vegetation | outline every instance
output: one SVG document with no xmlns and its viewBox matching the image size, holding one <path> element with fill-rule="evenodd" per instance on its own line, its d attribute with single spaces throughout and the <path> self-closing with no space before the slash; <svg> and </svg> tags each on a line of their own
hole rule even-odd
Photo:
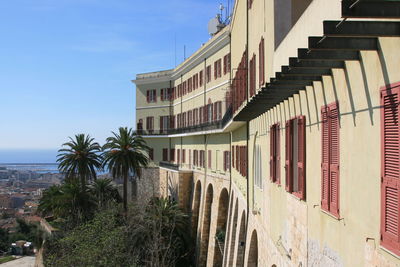
<svg viewBox="0 0 400 267">
<path fill-rule="evenodd" d="M 144 266 L 155 267 L 190 266 L 191 252 L 194 250 L 190 248 L 191 240 L 187 234 L 188 224 L 188 217 L 178 208 L 176 204 L 166 199 L 153 198 L 145 208 L 132 206 L 127 216 L 121 216 L 117 208 L 110 208 L 96 214 L 93 219 L 66 233 L 60 238 L 47 241 L 45 252 L 45 266 Z"/>
<path fill-rule="evenodd" d="M 82 187 L 78 181 L 72 180 L 61 185 L 54 185 L 44 192 L 39 204 L 38 210 L 42 216 L 53 216 L 60 221 L 65 223 L 62 224 L 65 229 L 71 229 L 93 218 L 96 211 L 101 209 L 110 204 L 120 203 L 120 197 L 116 188 L 109 179 L 99 179 L 90 185 L 85 185 Z"/>
<path fill-rule="evenodd" d="M 106 144 L 102 147 L 105 151 L 103 154 L 104 159 L 103 166 L 107 168 L 115 179 L 123 177 L 123 203 L 125 212 L 127 212 L 127 195 L 128 179 L 129 173 L 134 174 L 138 179 L 141 175 L 141 168 L 148 165 L 148 155 L 149 148 L 142 137 L 135 134 L 133 130 L 125 127 L 120 127 L 118 133 L 112 132 L 113 136 L 106 139 Z"/>
<path fill-rule="evenodd" d="M 193 255 L 193 243 L 189 234 L 189 218 L 178 206 L 175 202 L 162 198 L 154 198 L 144 207 L 133 204 L 128 210 L 127 197 L 128 177 L 131 175 L 140 178 L 142 168 L 147 166 L 149 149 L 142 137 L 135 135 L 131 128 L 119 128 L 118 134 L 113 132 L 113 137 L 107 138 L 106 143 L 102 148 L 88 135 L 80 134 L 63 145 L 65 148 L 59 150 L 58 162 L 60 171 L 66 175 L 65 183 L 53 186 L 44 192 L 39 205 L 39 212 L 44 216 L 52 216 L 57 224 L 61 229 L 57 235 L 53 236 L 44 243 L 44 262 L 46 266 L 142 266 L 157 267 L 190 266 Z M 108 169 L 114 179 L 123 177 L 123 213 L 119 205 L 121 198 L 111 179 L 97 179 L 96 171 L 103 169 Z"/>
<path fill-rule="evenodd" d="M 6 256 L 4 257 L 0 257 L 0 264 L 8 262 L 16 259 L 15 257 L 11 256 Z"/>
<path fill-rule="evenodd" d="M 37 224 L 32 223 L 28 223 L 21 219 L 17 219 L 17 226 L 14 232 L 11 233 L 6 230 L 0 228 L 0 252 L 8 252 L 12 243 L 21 240 L 32 242 L 36 247 L 40 247 L 43 241 L 43 233 Z"/>
<path fill-rule="evenodd" d="M 64 173 L 67 180 L 74 180 L 79 177 L 82 188 L 84 188 L 88 181 L 97 179 L 97 170 L 101 169 L 102 165 L 102 161 L 100 153 L 101 151 L 101 146 L 92 138 L 88 135 L 82 134 L 75 135 L 75 139 L 69 138 L 71 140 L 68 142 L 63 144 L 64 148 L 60 149 L 57 161 L 59 164 L 59 168 L 60 172 Z"/>
</svg>

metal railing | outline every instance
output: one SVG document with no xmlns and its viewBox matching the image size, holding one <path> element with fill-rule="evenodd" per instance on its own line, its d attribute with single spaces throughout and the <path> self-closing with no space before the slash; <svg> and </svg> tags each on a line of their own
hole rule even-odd
<svg viewBox="0 0 400 267">
<path fill-rule="evenodd" d="M 214 121 L 211 121 L 196 125 L 183 127 L 179 128 L 169 129 L 146 130 L 142 129 L 136 131 L 136 134 L 145 136 L 148 135 L 165 135 L 180 134 L 198 132 L 206 131 L 217 130 L 224 128 L 232 118 L 233 114 L 233 111 L 232 106 L 229 106 L 222 119 Z"/>
</svg>

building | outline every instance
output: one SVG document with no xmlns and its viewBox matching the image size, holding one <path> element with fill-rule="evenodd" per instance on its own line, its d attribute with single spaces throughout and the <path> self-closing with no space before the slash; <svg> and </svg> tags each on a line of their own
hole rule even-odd
<svg viewBox="0 0 400 267">
<path fill-rule="evenodd" d="M 144 176 L 152 177 L 152 194 L 170 196 L 191 212 L 193 233 L 197 241 L 197 263 L 201 266 L 400 266 L 400 137 L 399 118 L 400 86 L 400 1 L 354 0 L 236 0 L 230 24 L 220 31 L 197 52 L 173 70 L 137 75 L 135 82 L 137 90 L 137 129 L 152 148 L 150 155 L 154 165 L 144 172 Z M 224 242 L 219 242 L 216 238 L 222 231 L 225 235 Z"/>
</svg>

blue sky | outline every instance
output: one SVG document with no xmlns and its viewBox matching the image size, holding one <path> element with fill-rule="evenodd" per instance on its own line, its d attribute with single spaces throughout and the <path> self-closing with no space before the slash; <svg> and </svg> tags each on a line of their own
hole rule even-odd
<svg viewBox="0 0 400 267">
<path fill-rule="evenodd" d="M 121 126 L 135 126 L 135 87 L 130 81 L 139 73 L 171 68 L 175 66 L 175 34 L 177 43 L 177 64 L 183 60 L 183 46 L 186 45 L 187 56 L 192 53 L 208 40 L 207 23 L 218 11 L 219 3 L 228 1 L 204 0 L 149 0 L 145 1 L 133 0 L 13 0 L 0 2 L 0 150 L 19 149 L 57 149 L 68 137 L 78 133 L 89 133 L 102 144 L 111 131 Z"/>
</svg>

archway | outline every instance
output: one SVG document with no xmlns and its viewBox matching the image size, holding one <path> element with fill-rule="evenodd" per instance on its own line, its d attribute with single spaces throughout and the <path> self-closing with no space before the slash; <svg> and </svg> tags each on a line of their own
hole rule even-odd
<svg viewBox="0 0 400 267">
<path fill-rule="evenodd" d="M 193 202 L 192 217 L 192 229 L 193 237 L 196 241 L 197 239 L 197 235 L 198 223 L 200 206 L 201 192 L 201 183 L 199 180 L 196 184 L 194 198 Z"/>
<path fill-rule="evenodd" d="M 211 184 L 209 184 L 207 189 L 206 196 L 205 206 L 204 210 L 203 227 L 202 231 L 200 248 L 199 261 L 199 266 L 201 267 L 206 266 L 207 262 L 208 246 L 209 242 L 209 238 L 211 221 L 211 216 L 213 197 L 213 188 Z"/>
<path fill-rule="evenodd" d="M 229 261 L 229 265 L 227 266 L 233 266 L 233 261 L 235 252 L 236 238 L 237 225 L 238 215 L 238 200 L 236 197 L 236 201 L 234 214 L 232 222 L 231 240 L 230 245 Z"/>
<path fill-rule="evenodd" d="M 213 266 L 216 267 L 222 266 L 223 255 L 224 251 L 224 246 L 226 235 L 227 215 L 229 204 L 229 199 L 228 190 L 224 188 L 221 193 L 220 195 L 218 207 L 218 212 L 216 232 L 214 253 Z"/>
<path fill-rule="evenodd" d="M 241 221 L 239 231 L 238 246 L 237 250 L 236 265 L 238 267 L 243 267 L 244 263 L 244 258 L 246 235 L 245 226 L 246 216 L 245 211 L 243 211 L 241 217 Z"/>
<path fill-rule="evenodd" d="M 247 265 L 249 267 L 257 267 L 258 265 L 258 239 L 256 230 L 254 230 L 252 234 L 251 239 L 249 250 Z"/>
</svg>

